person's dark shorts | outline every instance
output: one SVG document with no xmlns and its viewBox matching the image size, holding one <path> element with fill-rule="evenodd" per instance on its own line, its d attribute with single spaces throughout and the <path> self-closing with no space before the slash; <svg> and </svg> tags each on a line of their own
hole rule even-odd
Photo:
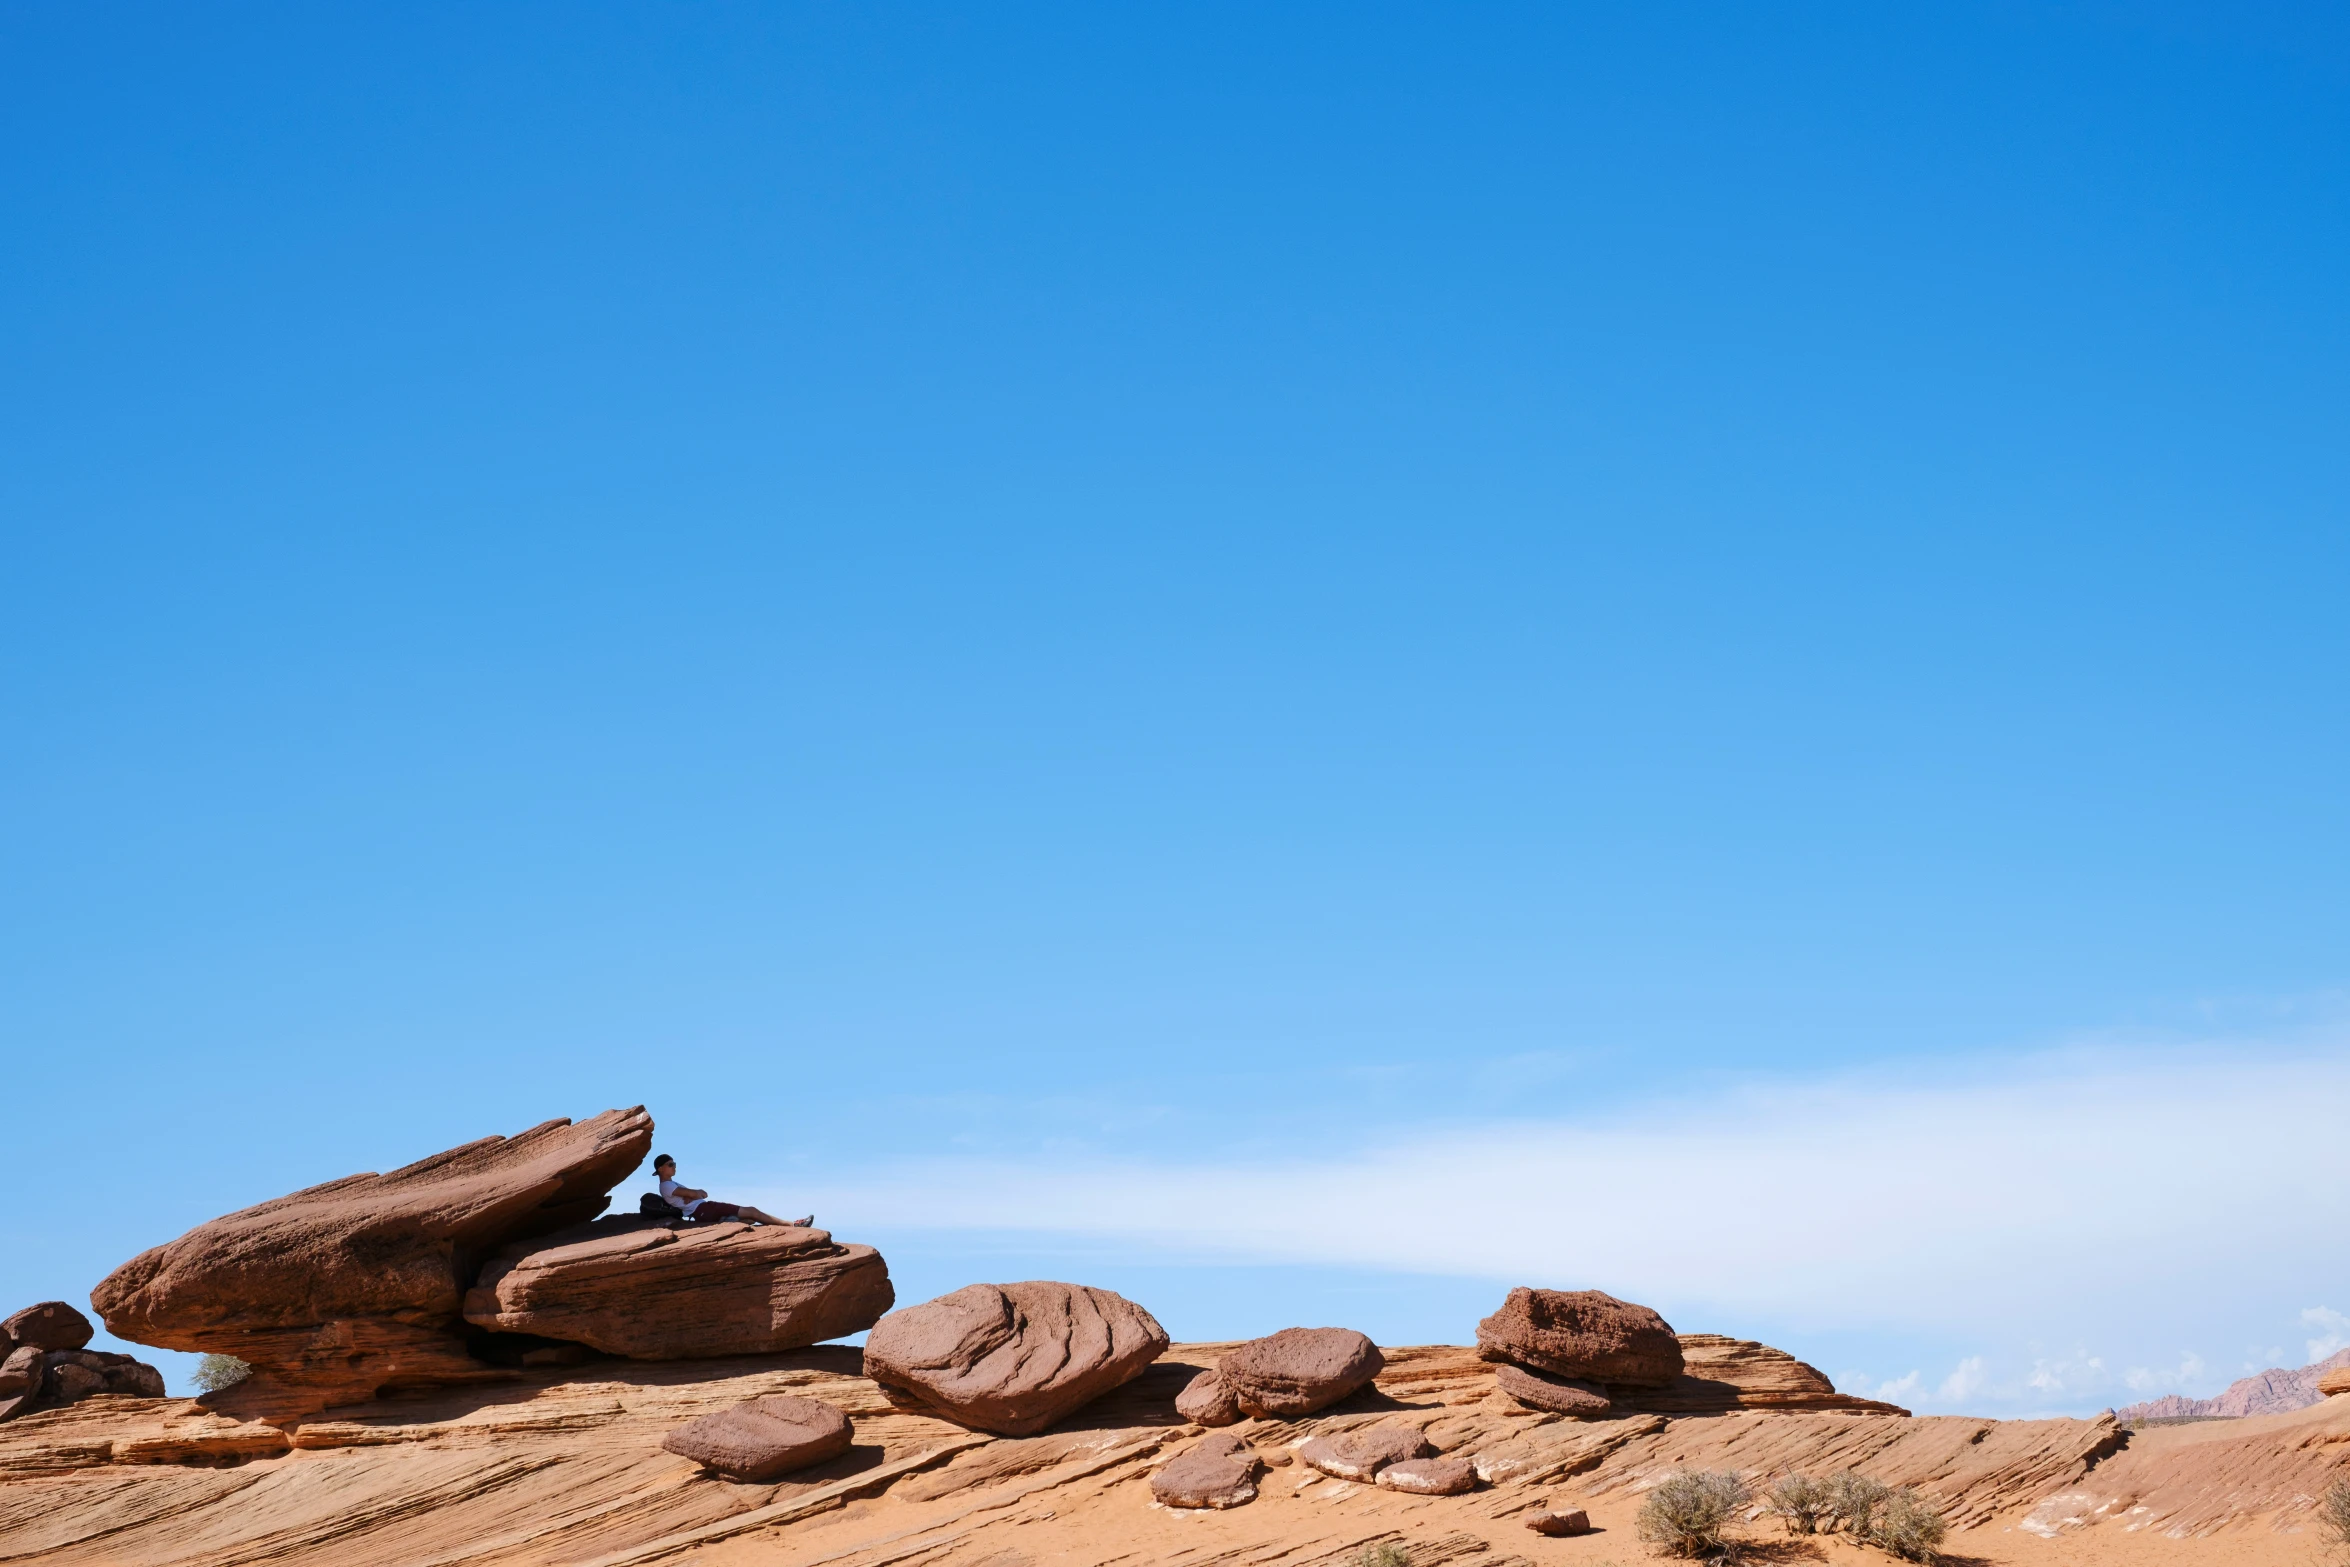
<svg viewBox="0 0 2350 1567">
<path fill-rule="evenodd" d="M 740 1212 L 740 1205 L 707 1199 L 697 1204 L 691 1218 L 696 1223 L 727 1221 L 736 1218 Z"/>
</svg>

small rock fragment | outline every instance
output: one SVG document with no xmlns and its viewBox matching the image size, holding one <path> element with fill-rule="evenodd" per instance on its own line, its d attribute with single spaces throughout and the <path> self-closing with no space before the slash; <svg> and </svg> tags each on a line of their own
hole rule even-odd
<svg viewBox="0 0 2350 1567">
<path fill-rule="evenodd" d="M 1473 1464 L 1466 1458 L 1434 1457 L 1402 1460 L 1383 1467 L 1376 1473 L 1376 1483 L 1381 1486 L 1417 1495 L 1458 1495 L 1474 1490 L 1478 1479 Z"/>
<path fill-rule="evenodd" d="M 851 1446 L 852 1427 L 846 1415 L 832 1405 L 792 1395 L 767 1395 L 686 1423 L 663 1439 L 662 1449 L 688 1458 L 732 1479 L 763 1482 L 837 1457 Z"/>
<path fill-rule="evenodd" d="M 1530 1513 L 1525 1520 L 1526 1527 L 1540 1534 L 1556 1537 L 1579 1535 L 1591 1532 L 1591 1527 L 1586 1510 L 1581 1509 L 1546 1509 Z"/>
<path fill-rule="evenodd" d="M 1298 1456 L 1308 1465 L 1325 1474 L 1349 1481 L 1370 1481 L 1386 1465 L 1431 1455 L 1434 1451 L 1420 1431 L 1409 1427 L 1385 1425 L 1314 1437 L 1298 1448 Z"/>
</svg>

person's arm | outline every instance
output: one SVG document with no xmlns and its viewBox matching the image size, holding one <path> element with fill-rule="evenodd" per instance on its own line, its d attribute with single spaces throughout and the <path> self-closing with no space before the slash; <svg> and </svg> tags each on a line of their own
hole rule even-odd
<svg viewBox="0 0 2350 1567">
<path fill-rule="evenodd" d="M 678 1185 L 673 1190 L 673 1197 L 687 1201 L 696 1201 L 708 1199 L 709 1195 L 708 1191 Z"/>
</svg>

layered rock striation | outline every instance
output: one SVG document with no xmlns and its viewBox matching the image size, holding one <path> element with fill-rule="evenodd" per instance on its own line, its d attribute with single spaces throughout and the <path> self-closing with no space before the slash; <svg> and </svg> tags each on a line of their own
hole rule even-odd
<svg viewBox="0 0 2350 1567">
<path fill-rule="evenodd" d="M 870 1246 L 836 1244 L 823 1229 L 742 1224 L 682 1225 L 636 1216 L 616 1216 L 505 1247 L 487 1263 L 463 1302 L 464 1320 L 477 1328 L 560 1339 L 635 1359 L 687 1359 L 781 1352 L 860 1332 L 877 1323 L 895 1301 L 884 1259 Z"/>
</svg>

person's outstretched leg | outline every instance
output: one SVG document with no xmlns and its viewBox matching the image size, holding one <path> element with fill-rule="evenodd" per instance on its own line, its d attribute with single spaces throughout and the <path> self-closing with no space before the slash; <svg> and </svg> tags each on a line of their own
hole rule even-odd
<svg viewBox="0 0 2350 1567">
<path fill-rule="evenodd" d="M 813 1215 L 794 1220 L 781 1219 L 755 1207 L 745 1206 L 739 1209 L 739 1217 L 763 1224 L 786 1226 L 808 1227 L 813 1224 Z"/>
</svg>

